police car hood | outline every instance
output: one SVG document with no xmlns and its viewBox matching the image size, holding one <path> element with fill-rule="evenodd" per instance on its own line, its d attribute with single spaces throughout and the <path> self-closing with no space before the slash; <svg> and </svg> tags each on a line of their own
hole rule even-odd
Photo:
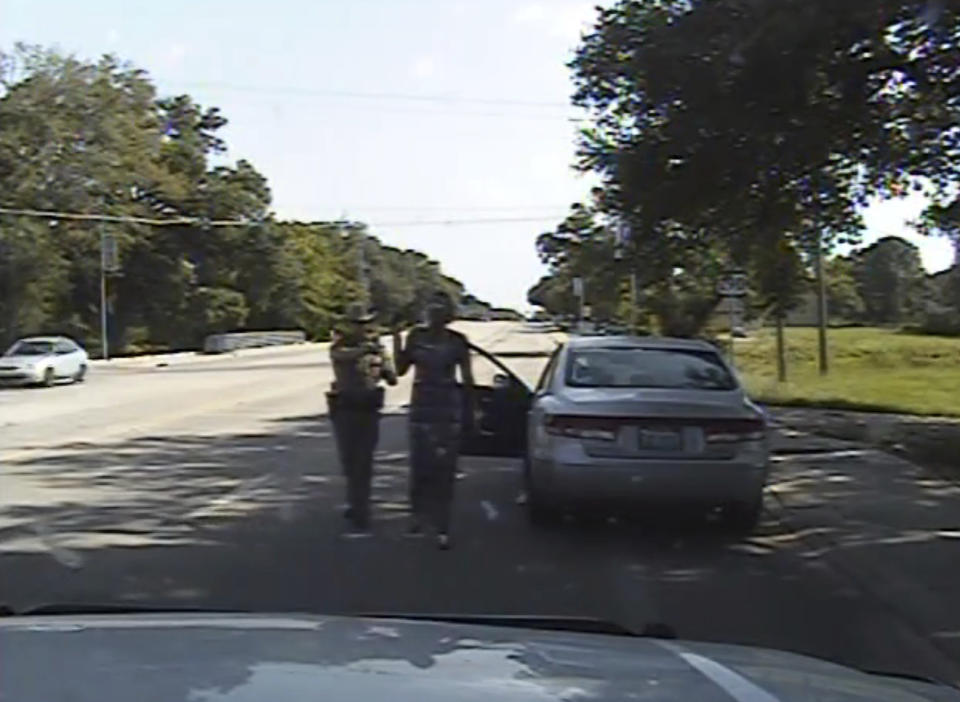
<svg viewBox="0 0 960 702">
<path fill-rule="evenodd" d="M 299 700 L 416 702 L 586 700 L 601 702 L 620 700 L 772 701 L 821 699 L 887 701 L 960 700 L 960 693 L 950 688 L 870 675 L 800 655 L 738 646 L 418 621 L 301 616 L 167 615 L 136 615 L 13 617 L 0 620 L 0 649 L 3 653 L 0 699 L 33 702 L 68 699 L 75 702 Z"/>
</svg>

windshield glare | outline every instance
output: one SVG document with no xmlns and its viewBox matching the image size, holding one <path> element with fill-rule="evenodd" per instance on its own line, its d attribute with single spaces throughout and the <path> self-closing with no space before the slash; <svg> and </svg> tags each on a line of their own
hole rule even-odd
<svg viewBox="0 0 960 702">
<path fill-rule="evenodd" d="M 602 387 L 719 390 L 732 390 L 736 388 L 736 382 L 715 353 L 701 351 L 640 348 L 605 348 L 594 350 L 572 352 L 568 361 L 566 383 L 573 387 Z"/>
<path fill-rule="evenodd" d="M 53 344 L 49 342 L 25 341 L 21 341 L 16 344 L 8 351 L 6 355 L 11 356 L 41 356 L 50 354 L 53 350 Z"/>
</svg>

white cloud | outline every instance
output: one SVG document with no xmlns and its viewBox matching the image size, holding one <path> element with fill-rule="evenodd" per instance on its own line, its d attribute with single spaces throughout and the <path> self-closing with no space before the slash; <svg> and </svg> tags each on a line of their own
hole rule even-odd
<svg viewBox="0 0 960 702">
<path fill-rule="evenodd" d="M 410 71 L 413 76 L 420 79 L 430 78 L 436 75 L 437 71 L 436 62 L 433 57 L 427 56 L 421 56 L 416 59 L 412 65 Z"/>
</svg>

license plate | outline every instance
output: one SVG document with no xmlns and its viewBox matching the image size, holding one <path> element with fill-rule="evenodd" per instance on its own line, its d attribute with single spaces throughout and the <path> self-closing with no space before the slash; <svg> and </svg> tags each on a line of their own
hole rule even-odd
<svg viewBox="0 0 960 702">
<path fill-rule="evenodd" d="M 663 431 L 641 430 L 639 434 L 639 443 L 641 449 L 668 451 L 679 451 L 682 447 L 682 440 L 680 432 L 676 431 Z"/>
</svg>

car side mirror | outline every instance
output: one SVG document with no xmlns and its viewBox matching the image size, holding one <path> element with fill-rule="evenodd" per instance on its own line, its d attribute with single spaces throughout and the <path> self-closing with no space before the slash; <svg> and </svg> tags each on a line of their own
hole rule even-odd
<svg viewBox="0 0 960 702">
<path fill-rule="evenodd" d="M 505 389 L 510 387 L 513 383 L 512 379 L 506 374 L 499 373 L 493 376 L 493 385 L 495 389 Z"/>
</svg>

